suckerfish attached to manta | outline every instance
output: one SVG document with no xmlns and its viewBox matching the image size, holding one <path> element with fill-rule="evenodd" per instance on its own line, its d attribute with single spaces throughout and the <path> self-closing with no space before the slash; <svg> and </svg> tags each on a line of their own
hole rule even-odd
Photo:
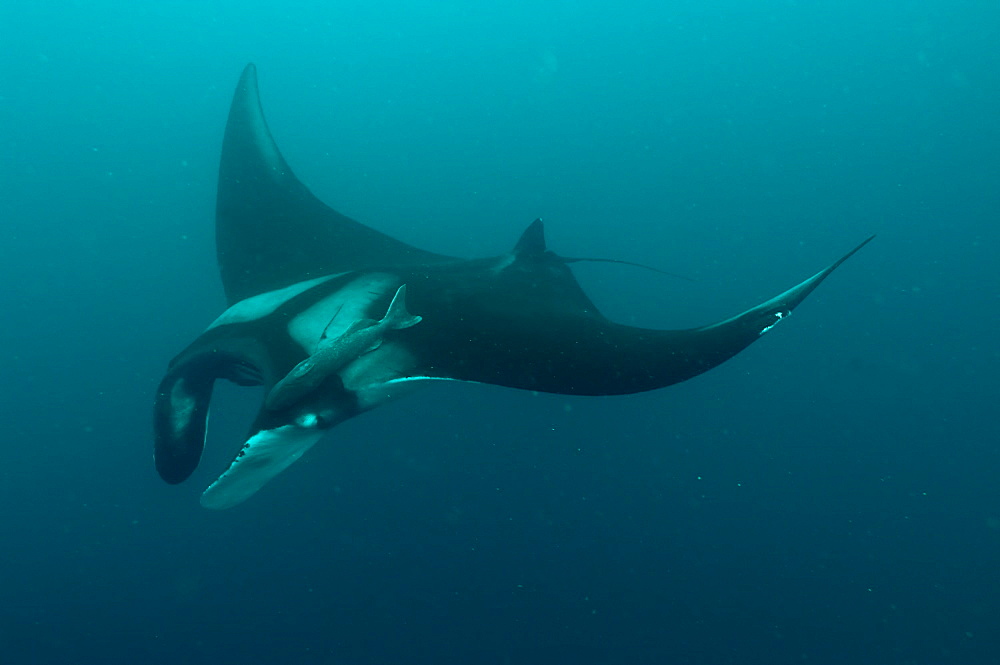
<svg viewBox="0 0 1000 665">
<path fill-rule="evenodd" d="M 417 325 L 423 318 L 409 314 L 405 304 L 406 284 L 399 287 L 384 316 L 380 321 L 365 318 L 357 319 L 341 336 L 327 337 L 328 326 L 315 352 L 297 365 L 280 381 L 276 384 L 266 397 L 265 405 L 268 410 L 277 411 L 292 405 L 316 389 L 328 378 L 349 362 L 379 347 L 386 332 L 390 330 L 401 330 Z"/>
</svg>

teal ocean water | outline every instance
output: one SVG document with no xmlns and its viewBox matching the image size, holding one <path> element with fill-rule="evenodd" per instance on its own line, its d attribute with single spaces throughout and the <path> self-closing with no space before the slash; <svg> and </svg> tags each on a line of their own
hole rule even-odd
<svg viewBox="0 0 1000 665">
<path fill-rule="evenodd" d="M 599 2 L 110 3 L 9 2 L 0 7 L 0 507 L 0 663 L 213 663 L 574 665 L 852 663 L 924 665 L 1000 663 L 1000 433 L 995 416 L 1000 389 L 1000 160 L 1000 8 L 992 2 Z M 422 248 L 469 258 L 506 253 L 533 218 L 543 217 L 551 249 L 568 256 L 598 256 L 640 262 L 694 278 L 694 283 L 614 264 L 577 264 L 572 269 L 604 314 L 619 322 L 661 328 L 688 328 L 732 316 L 822 269 L 873 232 L 878 238 L 843 266 L 781 326 L 736 358 L 686 383 L 630 397 L 571 398 L 471 385 L 437 385 L 342 425 L 244 505 L 219 513 L 200 508 L 197 497 L 235 454 L 262 395 L 259 389 L 218 386 L 204 462 L 188 483 L 168 487 L 152 464 L 152 402 L 166 363 L 226 307 L 215 259 L 213 221 L 219 152 L 232 90 L 245 63 L 256 62 L 269 126 L 295 174 L 335 209 Z"/>
</svg>

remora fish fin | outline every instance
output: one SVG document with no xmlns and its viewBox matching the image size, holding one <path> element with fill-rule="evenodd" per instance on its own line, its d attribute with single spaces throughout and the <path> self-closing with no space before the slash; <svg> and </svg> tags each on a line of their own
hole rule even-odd
<svg viewBox="0 0 1000 665">
<path fill-rule="evenodd" d="M 389 329 L 399 330 L 411 327 L 421 322 L 423 317 L 412 315 L 408 312 L 405 301 L 406 293 L 406 285 L 402 284 L 398 289 L 392 300 L 382 321 Z"/>
<path fill-rule="evenodd" d="M 217 256 L 224 288 L 229 305 L 251 296 L 324 275 L 374 267 L 383 268 L 431 264 L 454 259 L 416 248 L 366 226 L 328 207 L 313 195 L 296 177 L 281 154 L 268 129 L 260 103 L 255 65 L 249 64 L 242 73 L 232 103 L 224 137 L 217 194 L 216 225 Z"/>
<path fill-rule="evenodd" d="M 324 329 L 320 339 L 324 340 L 328 338 L 328 334 L 331 327 L 336 321 L 343 308 L 343 303 L 337 309 L 335 313 L 331 318 L 327 325 Z"/>
</svg>

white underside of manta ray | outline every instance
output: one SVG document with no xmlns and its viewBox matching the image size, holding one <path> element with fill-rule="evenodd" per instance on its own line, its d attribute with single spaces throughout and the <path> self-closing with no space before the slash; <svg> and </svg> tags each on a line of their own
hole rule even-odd
<svg viewBox="0 0 1000 665">
<path fill-rule="evenodd" d="M 499 257 L 466 260 L 417 249 L 340 214 L 316 199 L 293 174 L 272 139 L 261 110 L 254 66 L 248 64 L 237 87 L 226 128 L 219 175 L 216 226 L 218 260 L 229 308 L 171 362 L 158 390 L 154 416 L 156 469 L 168 484 L 184 482 L 197 467 L 205 443 L 209 406 L 215 381 L 222 378 L 244 385 L 264 385 L 267 394 L 243 445 L 228 468 L 202 495 L 202 506 L 221 510 L 243 502 L 312 447 L 330 428 L 432 380 L 456 380 L 570 395 L 612 395 L 648 391 L 684 381 L 724 362 L 777 325 L 837 267 L 872 239 L 866 240 L 838 261 L 778 296 L 722 322 L 687 330 L 652 330 L 621 325 L 604 318 L 577 283 L 565 259 L 546 249 L 541 220 L 531 223 L 511 252 Z"/>
</svg>

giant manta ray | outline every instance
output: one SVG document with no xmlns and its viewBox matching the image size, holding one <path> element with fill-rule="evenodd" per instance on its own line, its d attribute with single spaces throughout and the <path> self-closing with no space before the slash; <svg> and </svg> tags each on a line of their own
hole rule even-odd
<svg viewBox="0 0 1000 665">
<path fill-rule="evenodd" d="M 866 244 L 870 238 L 830 266 L 783 293 L 736 316 L 714 324 L 686 330 L 654 330 L 621 325 L 602 316 L 575 279 L 565 259 L 546 249 L 541 220 L 531 223 L 510 252 L 499 257 L 468 260 L 417 249 L 334 211 L 315 197 L 293 174 L 270 134 L 260 105 L 255 66 L 247 65 L 237 86 L 225 131 L 219 175 L 216 217 L 217 253 L 228 309 L 171 362 L 157 392 L 154 417 L 156 470 L 167 483 L 181 483 L 196 469 L 203 450 L 214 381 L 224 378 L 241 385 L 264 385 L 268 392 L 243 445 L 225 472 L 202 493 L 202 506 L 222 509 L 241 503 L 305 453 L 331 427 L 382 404 L 427 380 L 457 380 L 569 395 L 616 395 L 647 391 L 678 383 L 711 369 L 741 351 L 781 321 L 840 264 Z"/>
</svg>

